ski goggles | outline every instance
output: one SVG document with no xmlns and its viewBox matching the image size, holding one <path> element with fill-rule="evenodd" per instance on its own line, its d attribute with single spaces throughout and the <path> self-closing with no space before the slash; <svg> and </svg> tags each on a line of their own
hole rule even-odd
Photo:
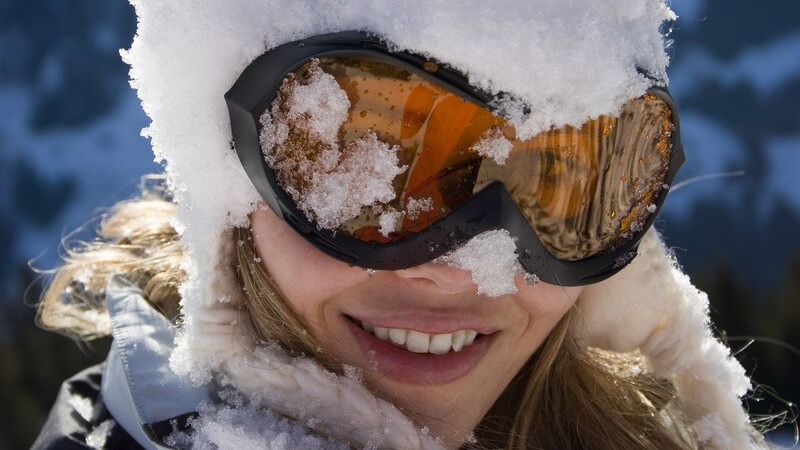
<svg viewBox="0 0 800 450">
<path fill-rule="evenodd" d="M 561 285 L 585 285 L 605 279 L 622 269 L 635 256 L 639 241 L 653 222 L 684 159 L 675 104 L 665 88 L 655 87 L 624 105 L 618 116 L 600 116 L 581 125 L 554 128 L 526 139 L 517 138 L 514 128 L 497 110 L 502 95 L 493 96 L 471 86 L 460 72 L 419 55 L 389 50 L 383 42 L 365 33 L 353 31 L 318 36 L 278 46 L 252 61 L 225 96 L 230 115 L 234 146 L 249 178 L 274 212 L 316 247 L 342 261 L 369 269 L 394 270 L 430 262 L 487 230 L 506 229 L 516 241 L 519 264 L 545 282 Z"/>
</svg>

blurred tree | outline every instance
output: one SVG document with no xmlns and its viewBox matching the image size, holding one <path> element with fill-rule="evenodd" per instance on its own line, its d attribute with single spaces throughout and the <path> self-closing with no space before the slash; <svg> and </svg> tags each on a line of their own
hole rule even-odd
<svg viewBox="0 0 800 450">
<path fill-rule="evenodd" d="M 723 260 L 716 266 L 709 270 L 708 275 L 694 279 L 696 286 L 709 294 L 711 306 L 711 315 L 722 339 L 728 339 L 733 351 L 741 350 L 736 355 L 752 378 L 755 390 L 747 402 L 751 413 L 767 415 L 787 412 L 787 419 L 792 419 L 791 415 L 797 413 L 791 404 L 800 399 L 800 384 L 796 382 L 800 369 L 800 329 L 797 325 L 800 321 L 800 254 L 796 254 L 784 272 L 777 288 L 759 299 L 740 277 L 735 274 L 729 263 Z M 793 432 L 793 424 L 782 428 L 785 432 Z"/>
</svg>

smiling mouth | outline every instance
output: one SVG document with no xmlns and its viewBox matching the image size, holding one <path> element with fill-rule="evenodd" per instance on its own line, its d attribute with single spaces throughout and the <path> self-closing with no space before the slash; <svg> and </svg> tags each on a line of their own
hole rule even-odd
<svg viewBox="0 0 800 450">
<path fill-rule="evenodd" d="M 473 329 L 460 329 L 447 333 L 427 333 L 409 329 L 382 327 L 345 315 L 344 316 L 358 343 L 364 351 L 370 366 L 380 372 L 382 377 L 390 378 L 400 382 L 424 385 L 439 384 L 451 382 L 471 372 L 487 352 L 498 334 L 495 330 L 485 335 Z"/>
<path fill-rule="evenodd" d="M 409 329 L 393 328 L 387 328 L 373 325 L 363 321 L 347 317 L 363 330 L 384 341 L 388 341 L 396 346 L 414 353 L 445 354 L 449 352 L 458 352 L 474 343 L 476 339 L 483 335 L 472 329 L 463 329 L 450 333 L 432 334 Z"/>
</svg>

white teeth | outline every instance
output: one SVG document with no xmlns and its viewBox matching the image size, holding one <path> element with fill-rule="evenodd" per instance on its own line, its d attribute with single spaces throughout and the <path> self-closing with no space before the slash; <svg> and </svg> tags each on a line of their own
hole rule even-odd
<svg viewBox="0 0 800 450">
<path fill-rule="evenodd" d="M 388 340 L 398 346 L 404 347 L 411 352 L 420 353 L 445 354 L 451 351 L 459 352 L 465 347 L 472 344 L 478 335 L 478 332 L 474 330 L 459 330 L 452 333 L 432 334 L 411 330 L 391 328 L 386 328 L 378 326 L 374 326 L 365 322 L 361 322 L 361 327 L 376 336 L 382 340 Z"/>
<path fill-rule="evenodd" d="M 430 335 L 426 333 L 418 332 L 413 330 L 409 330 L 407 337 L 406 347 L 409 351 L 417 353 L 424 353 L 428 352 L 430 340 Z"/>
<path fill-rule="evenodd" d="M 466 346 L 472 344 L 474 341 L 478 333 L 474 330 L 467 330 L 466 332 L 465 341 L 464 345 Z"/>
<path fill-rule="evenodd" d="M 461 350 L 464 346 L 466 334 L 466 330 L 459 330 L 453 334 L 452 342 L 452 346 L 453 350 L 457 352 Z"/>
<path fill-rule="evenodd" d="M 406 337 L 407 331 L 400 329 L 389 329 L 389 338 L 393 343 L 401 346 L 406 343 Z"/>
<path fill-rule="evenodd" d="M 389 336 L 389 329 L 375 326 L 374 329 L 374 333 L 379 339 L 383 340 L 387 340 Z"/>
<path fill-rule="evenodd" d="M 438 354 L 442 354 L 446 353 L 450 350 L 452 342 L 452 334 L 438 334 L 431 336 L 430 342 L 428 350 L 431 353 Z"/>
</svg>

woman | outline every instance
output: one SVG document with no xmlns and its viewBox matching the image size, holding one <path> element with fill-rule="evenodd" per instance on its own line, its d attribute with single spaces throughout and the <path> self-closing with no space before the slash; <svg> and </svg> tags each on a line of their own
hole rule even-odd
<svg viewBox="0 0 800 450">
<path fill-rule="evenodd" d="M 650 228 L 682 160 L 676 111 L 667 91 L 662 23 L 675 17 L 661 1 L 471 4 L 352 2 L 240 2 L 197 6 L 192 2 L 133 2 L 140 22 L 133 46 L 123 54 L 152 125 L 145 132 L 165 167 L 170 200 L 151 195 L 117 205 L 101 224 L 101 240 L 71 254 L 50 285 L 40 309 L 44 325 L 89 338 L 111 333 L 115 341 L 105 365 L 67 383 L 35 448 L 77 443 L 92 446 L 194 447 L 547 448 L 743 448 L 762 445 L 739 401 L 751 385 L 740 365 L 710 332 L 706 297 L 694 288 Z"/>
</svg>

